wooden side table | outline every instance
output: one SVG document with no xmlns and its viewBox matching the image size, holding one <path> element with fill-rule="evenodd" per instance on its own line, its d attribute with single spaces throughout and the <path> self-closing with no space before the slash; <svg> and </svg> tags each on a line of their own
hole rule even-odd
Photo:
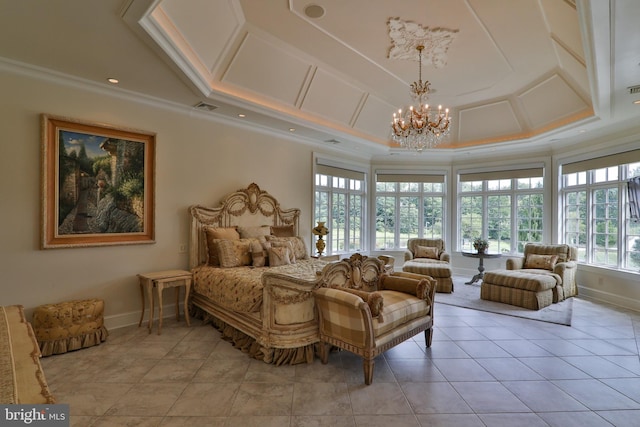
<svg viewBox="0 0 640 427">
<path fill-rule="evenodd" d="M 190 326 L 190 321 L 188 311 L 188 301 L 192 280 L 192 273 L 185 270 L 168 270 L 166 271 L 138 274 L 142 300 L 142 311 L 138 326 L 141 326 L 144 317 L 145 307 L 145 293 L 150 302 L 150 308 L 148 326 L 149 333 L 151 333 L 153 324 L 154 310 L 153 288 L 156 288 L 159 308 L 159 312 L 158 335 L 160 335 L 162 326 L 163 316 L 163 289 L 171 287 L 175 288 L 176 300 L 176 320 L 179 320 L 179 288 L 185 286 L 184 309 L 184 314 L 187 325 Z"/>
</svg>

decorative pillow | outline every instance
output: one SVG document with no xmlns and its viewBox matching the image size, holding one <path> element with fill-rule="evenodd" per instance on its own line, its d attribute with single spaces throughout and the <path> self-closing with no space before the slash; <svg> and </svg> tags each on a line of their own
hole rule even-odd
<svg viewBox="0 0 640 427">
<path fill-rule="evenodd" d="M 220 266 L 218 254 L 217 241 L 221 239 L 230 240 L 236 240 L 241 239 L 236 227 L 206 227 L 205 230 L 208 255 L 208 263 L 213 266 Z"/>
<path fill-rule="evenodd" d="M 523 268 L 528 269 L 541 269 L 553 271 L 554 268 L 558 260 L 558 255 L 549 255 L 527 254 Z"/>
<path fill-rule="evenodd" d="M 269 258 L 269 265 L 273 267 L 277 266 L 284 265 L 292 264 L 290 256 L 290 252 L 288 246 L 273 246 L 268 250 Z"/>
<path fill-rule="evenodd" d="M 288 249 L 290 262 L 291 264 L 296 263 L 296 256 L 294 248 L 292 242 L 287 240 L 281 239 L 276 240 L 272 239 L 269 242 L 272 248 L 275 247 L 285 247 Z"/>
<path fill-rule="evenodd" d="M 417 245 L 415 248 L 415 258 L 424 258 L 439 259 L 439 249 L 436 247 L 430 247 Z"/>
<path fill-rule="evenodd" d="M 262 226 L 238 227 L 238 230 L 240 238 L 257 238 L 262 236 L 266 236 L 270 235 L 270 228 L 267 224 Z"/>
<path fill-rule="evenodd" d="M 262 267 L 268 265 L 268 250 L 271 246 L 270 243 L 265 240 L 255 239 L 251 239 L 251 249 L 252 265 L 255 267 Z"/>
<path fill-rule="evenodd" d="M 301 237 L 278 237 L 272 236 L 267 238 L 272 244 L 275 243 L 287 242 L 291 244 L 293 254 L 297 260 L 307 259 L 309 256 L 306 245 L 304 241 Z"/>
<path fill-rule="evenodd" d="M 217 246 L 220 266 L 227 268 L 232 267 L 247 266 L 252 264 L 251 251 L 251 239 L 239 239 L 235 240 L 218 240 Z"/>
<path fill-rule="evenodd" d="M 281 226 L 272 226 L 270 227 L 271 235 L 278 237 L 293 237 L 295 236 L 294 225 L 285 225 Z"/>
<path fill-rule="evenodd" d="M 372 317 L 378 317 L 379 324 L 383 322 L 382 313 L 384 303 L 382 294 L 376 291 L 370 292 L 343 287 L 336 285 L 331 285 L 332 288 L 341 290 L 358 296 L 364 300 L 368 305 L 370 309 Z"/>
</svg>

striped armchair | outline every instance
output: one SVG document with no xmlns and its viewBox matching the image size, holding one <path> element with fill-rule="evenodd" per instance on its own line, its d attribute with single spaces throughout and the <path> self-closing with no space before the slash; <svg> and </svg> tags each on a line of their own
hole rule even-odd
<svg viewBox="0 0 640 427">
<path fill-rule="evenodd" d="M 320 344 L 319 352 L 322 363 L 328 363 L 329 346 L 334 346 L 351 352 L 363 357 L 364 379 L 367 386 L 373 381 L 374 358 L 385 351 L 421 332 L 425 333 L 425 346 L 430 347 L 432 340 L 433 315 L 436 281 L 430 277 L 413 273 L 399 272 L 388 273 L 384 271 L 384 262 L 378 259 L 355 254 L 351 258 L 340 261 L 340 268 L 336 268 L 336 264 L 330 269 L 331 275 L 323 278 L 322 286 L 314 292 L 316 305 L 318 312 Z"/>
<path fill-rule="evenodd" d="M 407 248 L 404 254 L 404 263 L 402 267 L 402 271 L 426 275 L 435 279 L 437 283 L 437 292 L 451 293 L 454 289 L 450 259 L 450 254 L 447 252 L 444 240 L 440 238 L 433 239 L 427 238 L 412 238 L 407 241 Z"/>
</svg>

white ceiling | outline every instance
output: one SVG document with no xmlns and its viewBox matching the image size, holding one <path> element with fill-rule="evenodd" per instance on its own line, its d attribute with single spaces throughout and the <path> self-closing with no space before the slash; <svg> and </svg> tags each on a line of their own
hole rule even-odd
<svg viewBox="0 0 640 427">
<path fill-rule="evenodd" d="M 640 106 L 631 104 L 640 94 L 630 95 L 629 86 L 640 85 L 640 0 L 187 0 L 47 0 L 0 0 L 0 54 L 6 66 L 31 66 L 104 85 L 107 77 L 119 78 L 118 89 L 190 108 L 202 101 L 217 108 L 204 114 L 239 123 L 253 123 L 262 128 L 374 158 L 403 153 L 388 137 L 392 112 L 410 103 L 409 84 L 418 79 L 418 61 L 388 58 L 393 42 L 389 29 L 389 19 L 398 19 L 428 31 L 441 28 L 454 31 L 454 38 L 435 66 L 429 51 L 423 62 L 422 75 L 434 90 L 429 101 L 452 109 L 453 127 L 449 138 L 432 154 L 495 150 L 497 145 L 507 151 L 537 143 L 540 147 L 576 143 L 588 136 L 639 126 Z M 322 17 L 307 17 L 307 6 L 322 7 Z M 405 33 L 409 53 L 420 41 Z"/>
</svg>

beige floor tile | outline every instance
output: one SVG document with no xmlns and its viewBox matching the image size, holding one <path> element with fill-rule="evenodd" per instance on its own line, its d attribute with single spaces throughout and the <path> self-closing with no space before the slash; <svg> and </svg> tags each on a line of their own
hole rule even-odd
<svg viewBox="0 0 640 427">
<path fill-rule="evenodd" d="M 117 402 L 107 411 L 106 415 L 113 416 L 132 416 L 153 417 L 166 415 L 187 386 L 187 383 L 175 383 L 139 383 L 133 386 L 127 393 L 123 394 Z"/>
<path fill-rule="evenodd" d="M 352 415 L 352 410 L 348 390 L 346 384 L 334 382 L 335 383 L 297 383 L 294 385 L 293 406 L 293 415 Z"/>
<path fill-rule="evenodd" d="M 237 416 L 235 417 L 229 417 L 225 420 L 224 427 L 277 427 L 290 426 L 290 416 Z"/>
<path fill-rule="evenodd" d="M 216 417 L 178 416 L 167 416 L 162 421 L 158 427 L 216 427 L 224 426 L 226 417 Z"/>
<path fill-rule="evenodd" d="M 162 417 L 144 417 L 122 416 L 103 416 L 91 425 L 91 427 L 119 427 L 123 426 L 130 427 L 158 427 L 162 421 Z"/>
<path fill-rule="evenodd" d="M 193 378 L 198 370 L 206 360 L 202 359 L 169 359 L 165 358 L 154 365 L 140 381 L 144 383 L 153 382 L 190 382 Z"/>
<path fill-rule="evenodd" d="M 354 418 L 357 426 L 368 427 L 387 427 L 391 426 L 396 427 L 419 427 L 420 425 L 415 415 L 356 415 Z"/>
<path fill-rule="evenodd" d="M 244 383 L 240 387 L 232 406 L 230 415 L 234 416 L 243 415 L 291 415 L 293 396 L 293 384 Z"/>
<path fill-rule="evenodd" d="M 240 387 L 240 383 L 193 383 L 188 385 L 180 396 L 175 402 L 169 411 L 167 415 L 172 416 L 191 416 L 222 417 L 227 416 L 231 413 L 231 408 Z"/>
<path fill-rule="evenodd" d="M 252 360 L 247 357 L 243 359 L 238 358 L 228 359 L 207 359 L 202 365 L 193 378 L 193 382 L 212 382 L 217 383 L 240 382 L 244 379 Z"/>
<path fill-rule="evenodd" d="M 167 358 L 190 359 L 207 359 L 217 346 L 220 341 L 214 340 L 204 340 L 200 341 L 194 340 L 186 340 L 186 338 L 177 343 L 165 357 Z"/>
<path fill-rule="evenodd" d="M 104 415 L 117 401 L 131 389 L 135 385 L 129 384 L 122 384 L 116 383 L 112 384 L 102 383 L 56 383 L 54 394 L 57 403 L 65 403 L 69 405 L 71 415 L 98 416 Z"/>
<path fill-rule="evenodd" d="M 368 414 L 373 415 L 410 414 L 412 410 L 399 384 L 389 383 L 374 383 L 368 386 L 361 384 L 353 384 L 349 385 L 349 393 L 352 405 L 354 415 L 364 415 Z"/>
<path fill-rule="evenodd" d="M 355 421 L 353 416 L 293 416 L 291 419 L 291 427 L 356 427 Z"/>
</svg>

